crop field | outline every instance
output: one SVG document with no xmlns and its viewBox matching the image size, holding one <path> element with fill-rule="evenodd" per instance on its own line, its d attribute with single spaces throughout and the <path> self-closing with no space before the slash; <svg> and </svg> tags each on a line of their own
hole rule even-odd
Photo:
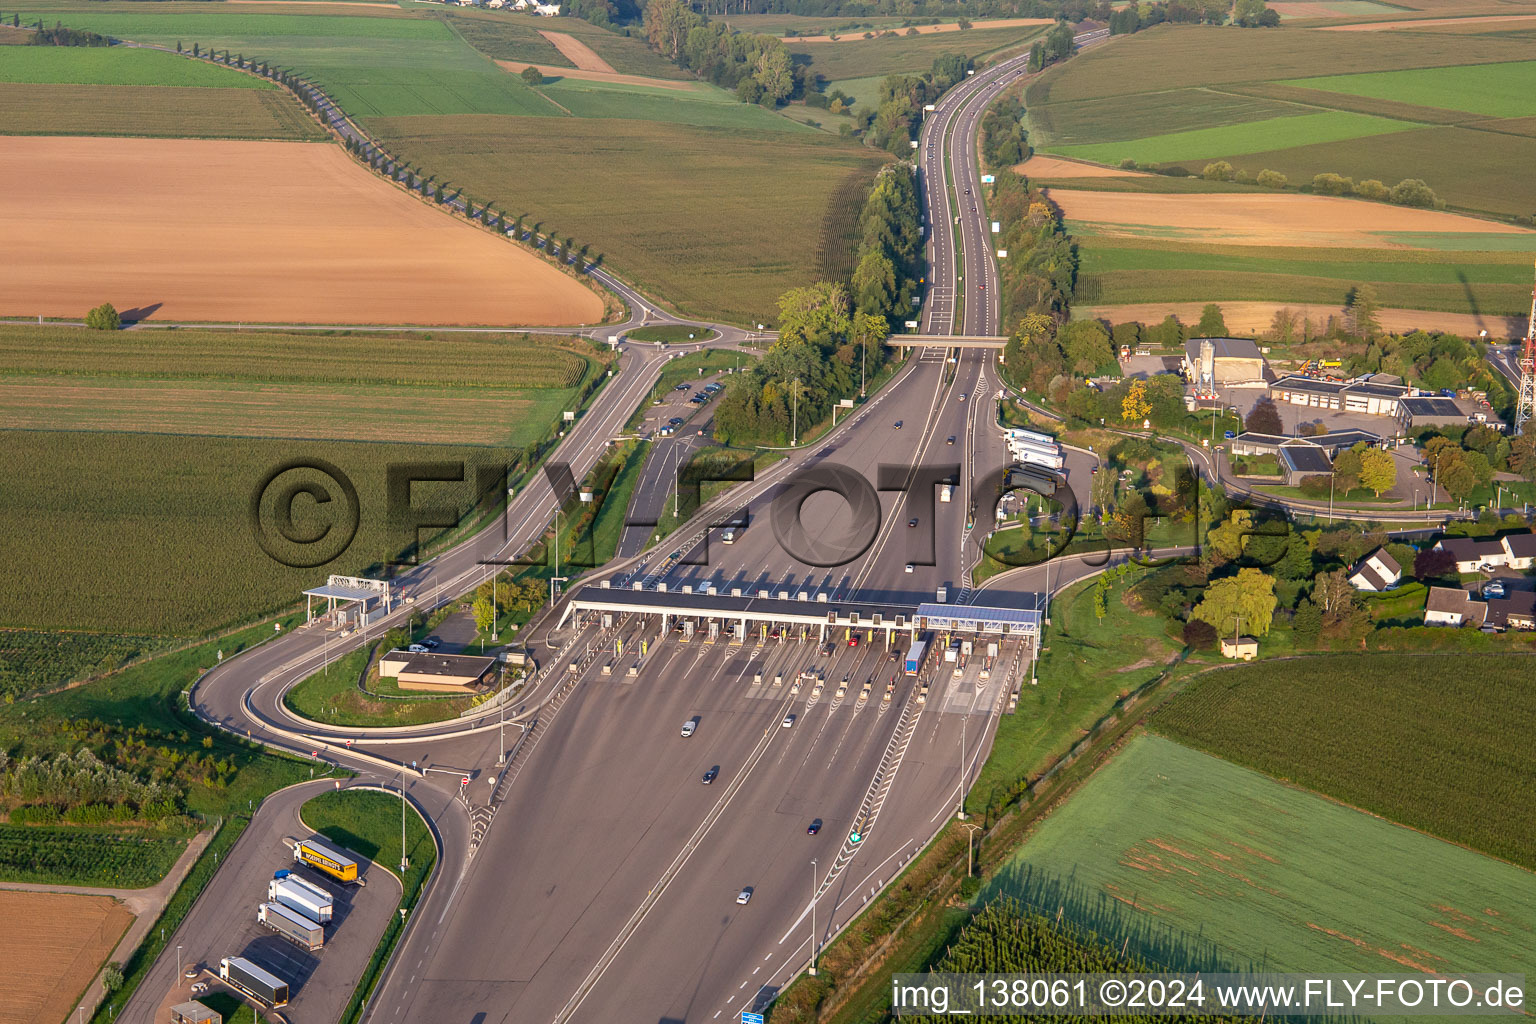
<svg viewBox="0 0 1536 1024">
<path fill-rule="evenodd" d="M 321 141 L 326 133 L 289 97 L 276 91 L 150 86 L 42 85 L 0 83 L 0 135 L 90 135 L 296 141 Z"/>
<path fill-rule="evenodd" d="M 101 672 L 130 659 L 152 655 L 167 645 L 165 638 L 139 635 L 21 630 L 0 630 L 0 698 L 8 697 L 17 698 L 38 691 L 52 689 L 94 672 Z"/>
<path fill-rule="evenodd" d="M 1171 738 L 1418 829 L 1536 869 L 1536 765 L 1525 753 L 1536 722 L 1536 696 L 1527 685 L 1529 662 L 1525 657 L 1458 655 L 1412 657 L 1375 654 L 1367 656 L 1328 656 L 1238 667 L 1208 674 L 1163 709 L 1154 720 L 1154 727 Z"/>
<path fill-rule="evenodd" d="M 143 888 L 157 884 L 169 871 L 186 847 L 186 838 L 128 831 L 21 825 L 0 825 L 0 879 L 16 882 L 58 883 L 129 889 Z"/>
<path fill-rule="evenodd" d="M 1536 62 L 1525 61 L 1498 64 L 1429 68 L 1303 79 L 1284 83 L 1288 85 L 1481 114 L 1490 117 L 1521 117 L 1536 114 Z"/>
<path fill-rule="evenodd" d="M 1063 907 L 1065 917 L 1174 970 L 1198 966 L 1304 971 L 1326 963 L 1331 970 L 1384 973 L 1529 972 L 1536 963 L 1536 890 L 1527 871 L 1321 798 L 1159 736 L 1138 735 L 1037 828 L 993 881 L 992 891 L 1011 894 L 1053 916 Z"/>
<path fill-rule="evenodd" d="M 1038 26 L 991 29 L 979 26 L 967 31 L 886 38 L 862 39 L 862 32 L 844 41 L 807 43 L 786 39 L 786 45 L 793 56 L 810 58 L 812 71 L 832 80 L 898 73 L 919 73 L 929 71 L 936 57 L 949 53 L 961 53 L 975 58 L 1022 46 L 1043 32 Z"/>
<path fill-rule="evenodd" d="M 12 925 L 0 931 L 0 985 L 7 997 L 0 1005 L 0 1024 L 54 1024 L 68 1017 L 72 1008 L 135 917 L 121 903 L 107 896 L 0 891 L 0 919 Z"/>
<path fill-rule="evenodd" d="M 596 81 L 575 77 L 562 77 L 537 90 L 577 117 L 657 121 L 708 127 L 735 128 L 765 132 L 802 132 L 807 130 L 797 122 L 756 105 L 743 104 L 722 90 L 700 83 L 697 89 L 680 90 L 675 88 Z"/>
<path fill-rule="evenodd" d="M 1412 130 L 1419 126 L 1407 122 L 1342 111 L 1313 112 L 1209 128 L 1202 128 L 1144 137 L 1127 141 L 1080 145 L 1051 145 L 1050 151 L 1064 156 L 1116 165 L 1127 159 L 1150 164 L 1201 160 L 1264 151 L 1284 149 L 1305 144 L 1336 142 Z"/>
<path fill-rule="evenodd" d="M 0 518 L 9 525 L 0 547 L 11 568 L 11 581 L 0 593 L 0 622 L 7 626 L 185 635 L 194 635 L 291 605 L 329 573 L 360 573 L 397 554 L 410 539 L 390 529 L 385 517 L 385 474 L 390 465 L 436 462 L 465 465 L 467 483 L 433 485 L 421 500 L 439 500 L 468 512 L 474 504 L 476 473 L 515 462 L 518 452 L 480 447 L 108 433 L 86 435 L 65 431 L 19 431 L 2 435 L 14 467 L 0 496 Z M 347 550 L 333 561 L 313 569 L 287 569 L 260 548 L 248 511 L 253 493 L 275 471 L 297 460 L 323 459 L 349 478 L 358 492 L 356 534 Z M 82 564 L 112 565 L 112 586 L 83 587 L 78 584 Z M 314 479 L 333 495 L 337 484 L 306 471 L 302 479 Z M 331 522 L 296 508 L 315 530 Z"/>
<path fill-rule="evenodd" d="M 0 82 L 40 84 L 203 87 L 276 91 L 277 85 L 235 70 L 185 58 L 166 52 L 115 47 L 106 48 L 29 46 L 8 52 L 5 61 L 0 64 Z"/>
<path fill-rule="evenodd" d="M 442 12 L 448 24 L 476 49 L 493 58 L 559 66 L 572 66 L 572 62 L 539 32 L 551 28 L 551 22 L 546 18 L 503 11 L 495 12 L 450 7 Z M 575 18 L 563 18 L 554 23 L 560 34 L 572 37 L 587 46 L 618 73 L 691 82 L 694 77 L 651 50 L 642 38 L 624 36 Z"/>
<path fill-rule="evenodd" d="M 783 290 L 819 279 L 827 262 L 847 259 L 846 209 L 858 209 L 883 156 L 814 133 L 762 133 L 658 123 L 567 118 L 533 123 L 516 117 L 467 117 L 379 119 L 373 126 L 405 160 L 420 162 L 476 195 L 492 196 L 510 213 L 529 212 L 546 230 L 599 242 L 605 262 L 656 296 L 695 316 L 742 321 L 774 315 L 776 298 Z M 532 134 L 542 141 L 537 147 L 522 144 Z"/>
<path fill-rule="evenodd" d="M 140 328 L 131 333 L 105 334 L 75 327 L 0 324 L 0 387 L 13 375 L 91 376 L 146 380 L 239 381 L 475 388 L 571 389 L 581 385 L 596 368 L 593 345 L 583 339 L 550 335 L 481 333 L 440 335 L 406 333 L 230 331 Z"/>
<path fill-rule="evenodd" d="M 292 14 L 273 11 L 124 12 L 115 8 L 45 12 L 42 18 L 138 41 L 189 47 L 196 42 L 297 69 L 327 90 L 348 113 L 357 117 L 476 112 L 555 116 L 561 112 L 469 45 L 441 19 L 411 15 L 397 7 L 361 8 L 354 14 Z"/>
<path fill-rule="evenodd" d="M 1497 120 L 1531 115 L 1536 109 L 1522 93 L 1533 77 L 1525 41 L 1510 34 L 1340 33 L 1284 28 L 1262 33 L 1225 33 L 1204 28 L 1159 26 L 1086 53 L 1042 75 L 1025 93 L 1037 149 L 1113 165 L 1127 159 L 1199 171 L 1204 162 L 1223 158 L 1251 174 L 1267 168 L 1285 173 L 1297 187 L 1324 171 L 1394 183 L 1407 177 L 1422 179 L 1453 207 L 1505 215 L 1528 215 L 1536 206 L 1536 188 L 1498 179 L 1498 169 L 1519 165 L 1530 140 L 1508 133 Z M 1150 94 L 1139 84 L 1151 80 L 1160 87 Z"/>
<path fill-rule="evenodd" d="M 1334 314 L 1342 310 L 1348 289 L 1370 281 L 1385 306 L 1497 317 L 1518 315 L 1529 307 L 1529 257 L 1523 252 L 1377 249 L 1227 245 L 1079 235 L 1080 265 L 1076 294 L 1079 304 L 1110 305 L 1162 302 L 1257 301 L 1328 305 Z"/>
<path fill-rule="evenodd" d="M 199 140 L 122 140 L 35 137 L 12 140 L 0 154 L 0 178 L 29 181 L 29 188 L 0 196 L 0 218 L 7 223 L 12 243 L 29 251 L 29 261 L 0 280 L 0 313 L 75 317 L 104 300 L 137 317 L 203 321 L 362 323 L 591 323 L 602 319 L 602 301 L 592 290 L 533 255 L 421 203 L 355 165 L 338 146 Z M 111 219 L 117 230 L 102 234 L 95 225 Z M 103 179 L 113 181 L 113 191 L 96 187 Z"/>
</svg>

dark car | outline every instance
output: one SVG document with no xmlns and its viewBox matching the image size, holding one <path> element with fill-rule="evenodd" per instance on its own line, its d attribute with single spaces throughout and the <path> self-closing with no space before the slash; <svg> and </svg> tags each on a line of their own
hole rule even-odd
<svg viewBox="0 0 1536 1024">
<path fill-rule="evenodd" d="M 683 419 L 680 417 L 673 417 L 669 419 L 668 424 L 675 427 L 683 423 Z"/>
<path fill-rule="evenodd" d="M 814 836 L 819 832 L 823 824 L 822 819 L 817 818 L 807 827 L 807 834 Z"/>
<path fill-rule="evenodd" d="M 909 529 L 917 526 L 919 521 L 918 517 L 914 517 L 909 520 Z"/>
<path fill-rule="evenodd" d="M 947 437 L 946 444 L 951 446 L 955 444 L 956 440 L 955 436 L 952 435 Z"/>
<path fill-rule="evenodd" d="M 895 421 L 894 428 L 897 429 L 901 429 L 903 425 L 903 421 L 899 420 Z"/>
<path fill-rule="evenodd" d="M 707 785 L 712 783 L 718 776 L 720 769 L 718 765 L 710 768 L 702 777 L 702 783 Z"/>
<path fill-rule="evenodd" d="M 680 383 L 674 387 L 674 391 L 687 391 L 691 390 L 691 385 L 687 383 Z"/>
<path fill-rule="evenodd" d="M 440 646 L 440 641 L 434 638 L 427 638 L 420 643 L 429 650 L 432 650 Z"/>
</svg>

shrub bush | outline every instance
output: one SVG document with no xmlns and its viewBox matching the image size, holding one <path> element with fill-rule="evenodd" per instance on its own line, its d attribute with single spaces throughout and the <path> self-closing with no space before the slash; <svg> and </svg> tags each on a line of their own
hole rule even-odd
<svg viewBox="0 0 1536 1024">
<path fill-rule="evenodd" d="M 89 311 L 85 318 L 85 324 L 88 328 L 107 331 L 114 331 L 119 329 L 121 325 L 120 315 L 113 305 L 109 303 L 104 303 Z"/>
</svg>

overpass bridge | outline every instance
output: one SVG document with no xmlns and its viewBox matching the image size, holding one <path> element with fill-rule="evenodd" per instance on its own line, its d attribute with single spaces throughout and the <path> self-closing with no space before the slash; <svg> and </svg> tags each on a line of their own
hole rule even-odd
<svg viewBox="0 0 1536 1024">
<path fill-rule="evenodd" d="M 935 347 L 942 348 L 1003 349 L 1009 339 L 1005 337 L 968 335 L 897 334 L 893 334 L 887 340 L 886 345 L 899 348 L 922 348 Z"/>
</svg>

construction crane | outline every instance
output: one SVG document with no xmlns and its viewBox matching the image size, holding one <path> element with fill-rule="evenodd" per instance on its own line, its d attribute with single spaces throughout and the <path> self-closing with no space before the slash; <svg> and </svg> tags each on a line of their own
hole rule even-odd
<svg viewBox="0 0 1536 1024">
<path fill-rule="evenodd" d="M 1520 377 L 1514 428 L 1515 435 L 1522 433 L 1527 423 L 1536 413 L 1536 287 L 1533 287 L 1532 305 L 1526 335 L 1522 345 L 1519 361 Z"/>
</svg>

